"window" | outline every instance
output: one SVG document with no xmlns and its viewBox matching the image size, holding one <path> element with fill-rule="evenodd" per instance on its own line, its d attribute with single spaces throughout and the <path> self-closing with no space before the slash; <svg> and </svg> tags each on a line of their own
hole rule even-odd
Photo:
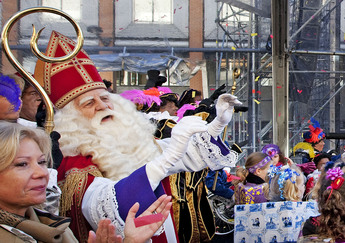
<svg viewBox="0 0 345 243">
<path fill-rule="evenodd" d="M 61 10 L 65 12 L 71 16 L 77 21 L 81 21 L 81 10 L 82 0 L 72 0 L 74 1 L 68 0 L 42 0 L 42 6 L 44 6 L 56 8 Z M 58 19 L 63 17 L 56 15 L 44 13 L 44 15 L 43 13 L 44 18 Z"/>
<path fill-rule="evenodd" d="M 167 24 L 171 24 L 172 22 L 172 4 L 171 0 L 166 1 L 158 0 L 134 0 L 134 19 L 133 21 L 137 23 L 148 23 Z"/>
</svg>

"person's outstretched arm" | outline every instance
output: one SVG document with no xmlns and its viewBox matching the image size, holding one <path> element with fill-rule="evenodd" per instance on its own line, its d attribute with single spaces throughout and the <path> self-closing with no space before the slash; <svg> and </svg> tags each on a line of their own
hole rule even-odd
<svg viewBox="0 0 345 243">
<path fill-rule="evenodd" d="M 124 241 L 121 236 L 116 234 L 116 229 L 114 224 L 108 219 L 102 219 L 98 224 L 97 232 L 91 231 L 89 233 L 88 243 L 136 243 L 147 242 L 163 224 L 165 220 L 168 216 L 172 205 L 171 200 L 171 196 L 162 195 L 146 210 L 137 218 L 157 213 L 161 213 L 163 217 L 160 221 L 151 223 L 138 227 L 135 226 L 135 216 L 139 209 L 139 203 L 135 203 L 130 209 L 127 216 L 124 231 L 125 237 Z"/>
</svg>

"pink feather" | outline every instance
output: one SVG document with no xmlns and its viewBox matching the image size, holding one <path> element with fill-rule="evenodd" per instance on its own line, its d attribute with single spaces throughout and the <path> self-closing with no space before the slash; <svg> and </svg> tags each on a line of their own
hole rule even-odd
<svg viewBox="0 0 345 243">
<path fill-rule="evenodd" d="M 178 121 L 181 120 L 184 114 L 187 110 L 195 110 L 196 108 L 195 106 L 188 104 L 186 104 L 182 106 L 177 112 L 177 116 L 179 117 Z"/>
</svg>

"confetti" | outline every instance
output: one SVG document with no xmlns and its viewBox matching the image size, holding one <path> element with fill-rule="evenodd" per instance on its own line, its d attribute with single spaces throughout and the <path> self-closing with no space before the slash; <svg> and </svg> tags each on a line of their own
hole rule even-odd
<svg viewBox="0 0 345 243">
<path fill-rule="evenodd" d="M 255 78 L 255 82 L 257 82 L 259 80 L 260 76 L 258 76 Z"/>
<path fill-rule="evenodd" d="M 280 118 L 281 114 L 281 113 L 279 113 L 278 115 Z"/>
<path fill-rule="evenodd" d="M 261 102 L 255 99 L 254 100 L 257 104 L 261 104 L 259 103 Z"/>
<path fill-rule="evenodd" d="M 248 121 L 246 120 L 244 120 L 247 125 L 248 123 Z"/>
<path fill-rule="evenodd" d="M 277 86 L 278 89 L 283 87 L 281 86 Z"/>
<path fill-rule="evenodd" d="M 256 33 L 251 33 L 252 38 L 253 37 L 259 35 Z"/>
<path fill-rule="evenodd" d="M 236 50 L 236 48 L 234 47 L 232 47 L 232 50 Z"/>
<path fill-rule="evenodd" d="M 256 91 L 255 90 L 254 88 L 252 91 L 252 92 L 254 95 Z"/>
<path fill-rule="evenodd" d="M 300 95 L 302 92 L 302 90 L 297 89 L 297 91 Z"/>
<path fill-rule="evenodd" d="M 261 95 L 261 91 L 257 91 L 258 94 Z"/>
</svg>

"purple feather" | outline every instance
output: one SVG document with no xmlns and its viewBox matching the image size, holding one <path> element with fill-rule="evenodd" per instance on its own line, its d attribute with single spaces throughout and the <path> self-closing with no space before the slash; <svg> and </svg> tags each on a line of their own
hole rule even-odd
<svg viewBox="0 0 345 243">
<path fill-rule="evenodd" d="M 0 74 L 0 96 L 2 96 L 6 98 L 14 107 L 14 111 L 16 112 L 19 110 L 21 103 L 21 98 L 20 100 L 21 95 L 21 91 L 18 84 L 15 81 L 15 80 L 5 75 Z"/>
</svg>

